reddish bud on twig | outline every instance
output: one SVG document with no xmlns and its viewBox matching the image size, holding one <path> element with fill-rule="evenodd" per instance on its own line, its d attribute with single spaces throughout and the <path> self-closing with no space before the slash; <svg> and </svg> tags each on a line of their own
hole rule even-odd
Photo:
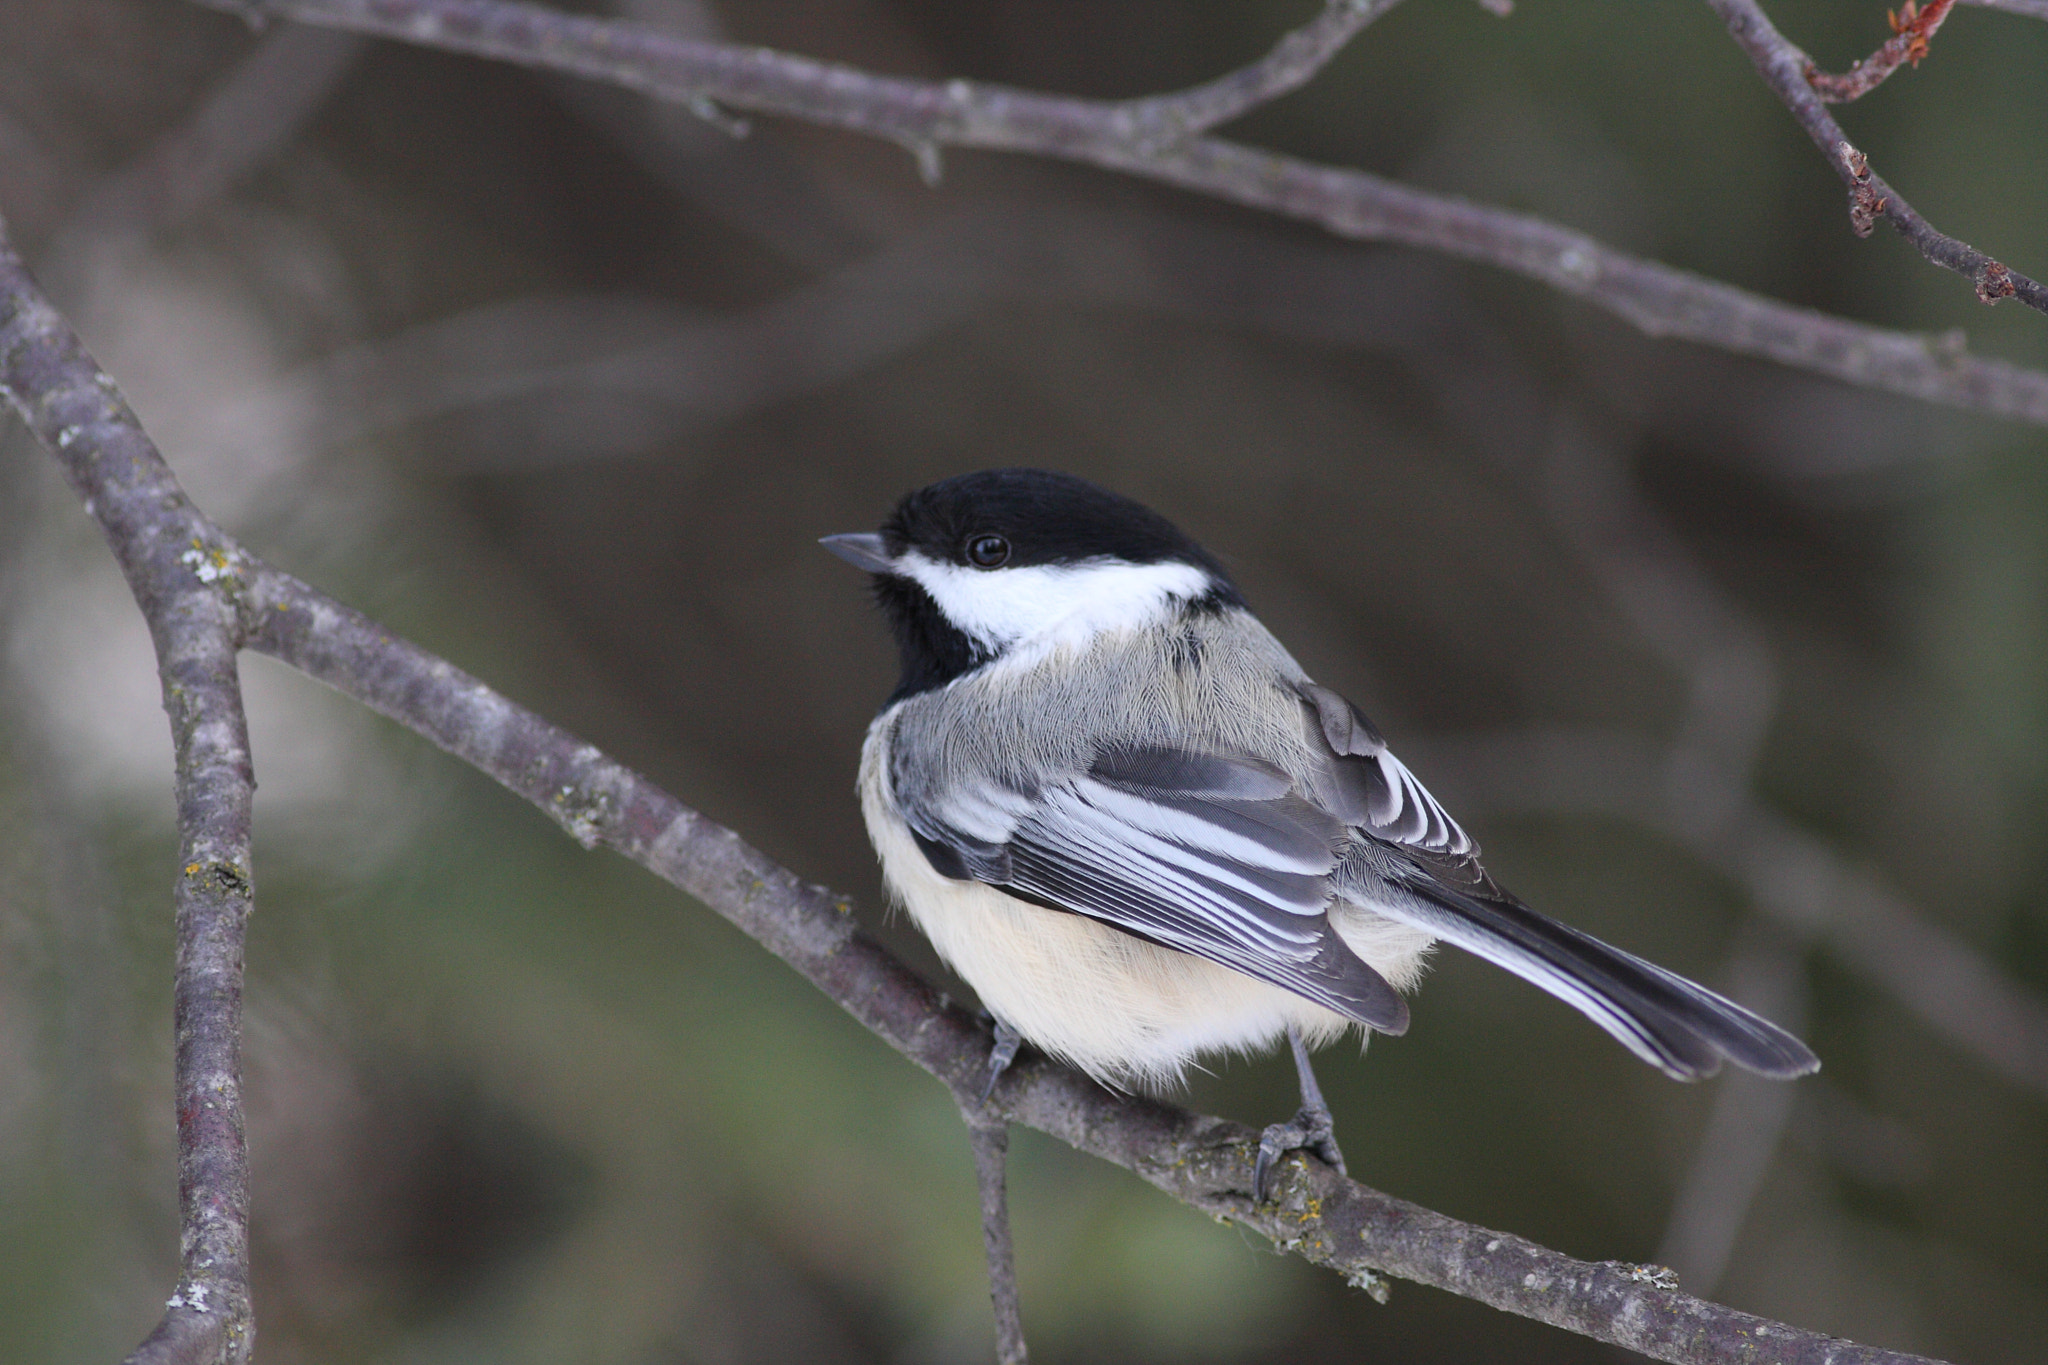
<svg viewBox="0 0 2048 1365">
<path fill-rule="evenodd" d="M 1975 281 L 1977 297 L 1987 305 L 1996 303 L 2000 299 L 2014 296 L 2017 290 L 2008 267 L 1996 261 L 1987 261 L 1979 273 Z"/>
<path fill-rule="evenodd" d="M 1887 12 L 1887 21 L 1893 35 L 1866 60 L 1854 63 L 1848 72 L 1838 75 L 1821 71 L 1809 61 L 1803 73 L 1807 82 L 1822 99 L 1831 102 L 1848 102 L 1868 93 L 1903 65 L 1916 66 L 1929 55 L 1931 38 L 1947 16 L 1955 0 L 1929 0 L 1923 5 L 1907 0 L 1902 9 Z"/>
<path fill-rule="evenodd" d="M 1836 153 L 1842 165 L 1853 179 L 1849 192 L 1850 202 L 1849 213 L 1852 229 L 1858 237 L 1868 237 L 1872 232 L 1888 201 L 1887 197 L 1877 193 L 1870 176 L 1867 156 L 1844 141 L 1837 144 Z"/>
<path fill-rule="evenodd" d="M 1906 58 L 1915 68 L 1929 51 L 1928 37 L 1940 21 L 1940 14 L 1936 12 L 1931 18 L 1917 7 L 1913 0 L 1907 0 L 1900 12 L 1887 11 L 1887 20 L 1893 34 L 1905 40 Z M 1930 0 L 1929 11 L 1944 11 L 1948 7 L 1937 0 Z"/>
</svg>

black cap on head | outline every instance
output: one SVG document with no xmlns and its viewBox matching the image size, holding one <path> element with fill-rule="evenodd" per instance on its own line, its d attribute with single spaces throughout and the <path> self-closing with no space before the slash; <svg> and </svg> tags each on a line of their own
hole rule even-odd
<svg viewBox="0 0 2048 1365">
<path fill-rule="evenodd" d="M 1003 566 L 1057 565 L 1110 558 L 1136 564 L 1183 562 L 1205 569 L 1232 600 L 1237 595 L 1224 568 L 1204 549 L 1165 518 L 1137 502 L 1070 475 L 1034 469 L 1010 468 L 960 475 L 907 494 L 881 529 L 891 556 L 913 548 L 932 560 L 986 568 L 990 547 L 983 545 L 978 559 L 976 540 L 996 536 L 1006 544 Z"/>
<path fill-rule="evenodd" d="M 911 551 L 932 562 L 985 570 L 1119 561 L 1135 565 L 1186 564 L 1202 569 L 1211 587 L 1188 608 L 1207 611 L 1245 604 L 1220 563 L 1173 524 L 1141 504 L 1073 476 L 1034 469 L 1002 469 L 957 476 L 912 492 L 900 502 L 879 533 L 825 537 L 826 548 L 873 574 L 876 594 L 897 639 L 904 673 L 890 703 L 943 685 L 991 661 L 994 652 L 949 620 L 925 588 L 895 562 Z"/>
</svg>

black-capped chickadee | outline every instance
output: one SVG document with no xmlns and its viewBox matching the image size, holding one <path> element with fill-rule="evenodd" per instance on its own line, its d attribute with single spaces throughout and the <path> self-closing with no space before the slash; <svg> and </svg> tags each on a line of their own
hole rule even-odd
<svg viewBox="0 0 2048 1365">
<path fill-rule="evenodd" d="M 1065 474 L 1013 469 L 961 475 L 907 495 L 878 534 L 831 535 L 822 544 L 869 573 L 900 648 L 902 679 L 867 732 L 858 781 L 863 811 L 889 890 L 997 1020 L 991 1086 L 1022 1039 L 1113 1086 L 1174 1081 L 1197 1055 L 1291 1042 L 1303 1086 L 1303 1112 L 1262 1141 L 1257 1186 L 1281 1151 L 1307 1145 L 1342 1168 L 1306 1053 L 1356 1027 L 1399 1035 L 1409 1024 L 1405 1000 L 1438 938 L 1480 955 L 1577 1007 L 1645 1061 L 1680 1080 L 1713 1075 L 1725 1059 L 1769 1077 L 1794 1077 L 1819 1067 L 1813 1052 L 1785 1031 L 1712 991 L 1531 910 L 1489 877 L 1475 844 L 1398 759 L 1359 709 L 1313 681 L 1256 618 L 1218 562 L 1163 517 L 1132 501 Z"/>
</svg>

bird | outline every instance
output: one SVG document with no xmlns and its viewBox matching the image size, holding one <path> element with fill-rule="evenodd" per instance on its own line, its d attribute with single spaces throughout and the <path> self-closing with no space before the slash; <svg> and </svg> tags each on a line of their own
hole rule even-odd
<svg viewBox="0 0 2048 1365">
<path fill-rule="evenodd" d="M 1410 1025 L 1407 1002 L 1437 942 L 1474 953 L 1576 1007 L 1638 1057 L 1676 1080 L 1709 1077 L 1726 1062 L 1771 1078 L 1792 1078 L 1818 1069 L 1815 1053 L 1785 1030 L 1712 990 L 1531 909 L 1484 869 L 1478 845 L 1416 778 L 1358 706 L 1313 680 L 1254 614 L 1222 563 L 1157 511 L 1072 474 L 1008 467 L 955 476 L 904 495 L 878 532 L 826 535 L 820 544 L 866 573 L 897 645 L 901 678 L 865 733 L 856 785 L 887 893 L 977 995 L 995 1024 L 984 1102 L 1024 1042 L 1115 1089 L 1163 1089 L 1205 1056 L 1291 1047 L 1303 1101 L 1293 1119 L 1263 1129 L 1252 1183 L 1262 1199 L 1279 1157 L 1306 1148 L 1342 1172 L 1345 1163 L 1308 1054 L 1354 1030 L 1399 1036 Z"/>
</svg>

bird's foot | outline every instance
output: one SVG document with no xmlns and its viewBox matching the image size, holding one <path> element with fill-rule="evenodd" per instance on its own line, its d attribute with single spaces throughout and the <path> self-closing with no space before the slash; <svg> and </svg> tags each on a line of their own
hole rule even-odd
<svg viewBox="0 0 2048 1365">
<path fill-rule="evenodd" d="M 1327 1107 L 1304 1107 L 1289 1122 L 1270 1125 L 1262 1131 L 1254 1174 L 1254 1191 L 1257 1202 L 1264 1203 L 1270 1198 L 1270 1178 L 1277 1161 L 1289 1151 L 1308 1150 L 1342 1174 L 1346 1173 L 1345 1163 L 1335 1138 L 1333 1117 Z"/>
<path fill-rule="evenodd" d="M 1000 1078 L 1013 1062 L 1023 1040 L 1017 1031 L 1000 1019 L 993 1019 L 995 1041 L 988 1058 L 988 1076 L 978 1102 L 984 1105 L 989 1101 Z"/>
</svg>

